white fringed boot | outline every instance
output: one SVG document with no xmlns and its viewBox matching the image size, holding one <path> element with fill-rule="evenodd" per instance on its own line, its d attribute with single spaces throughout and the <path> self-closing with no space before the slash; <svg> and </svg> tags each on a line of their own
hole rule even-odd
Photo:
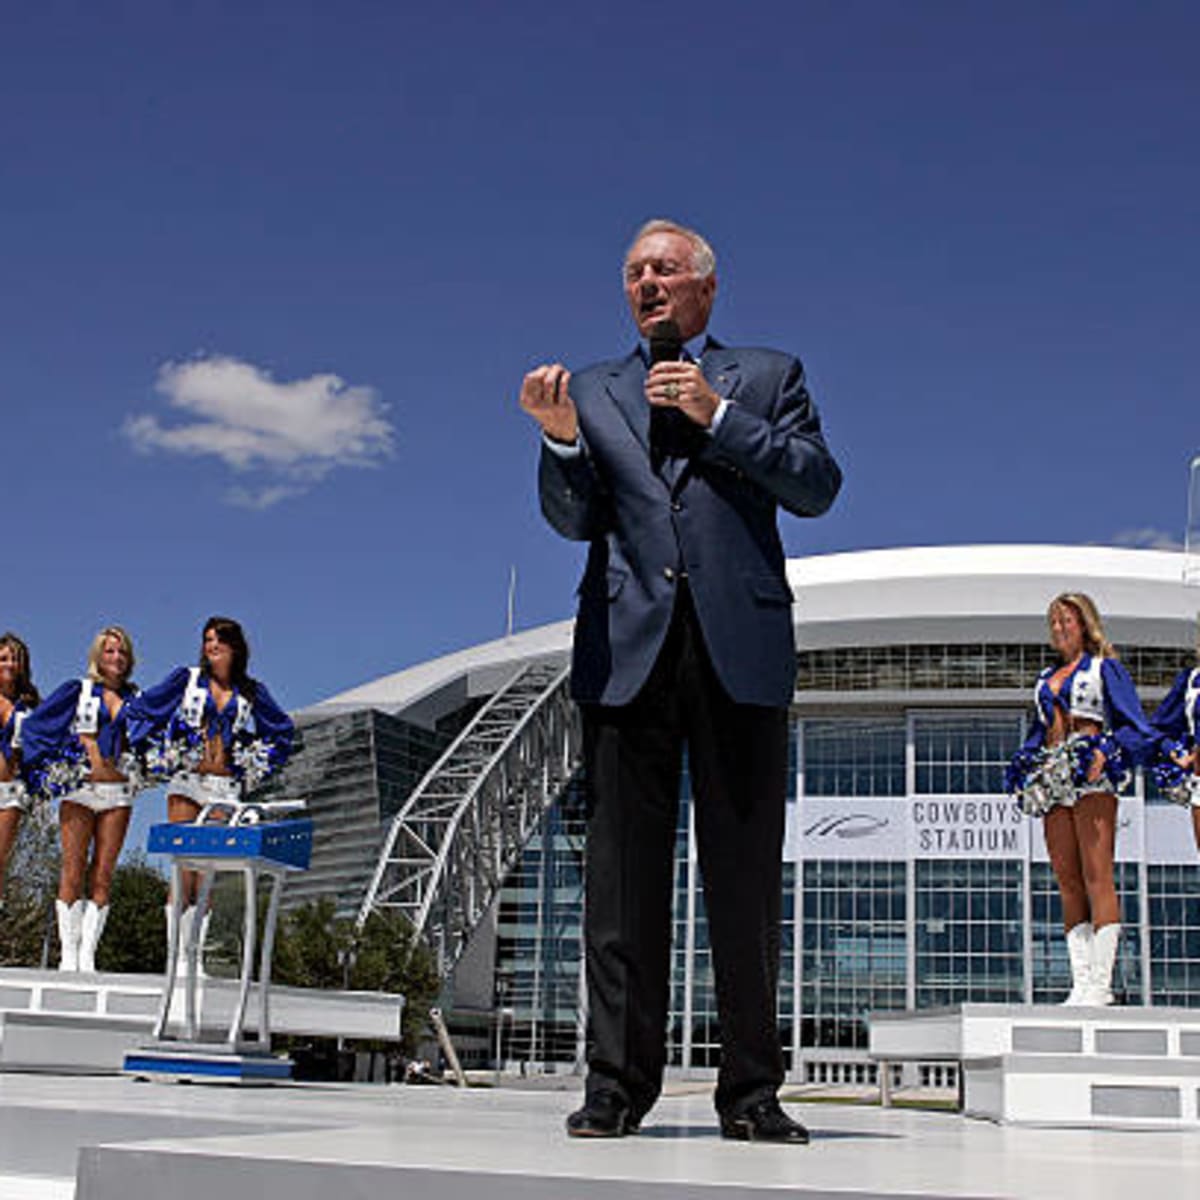
<svg viewBox="0 0 1200 1200">
<path fill-rule="evenodd" d="M 1096 1006 L 1108 1006 L 1114 1003 L 1111 984 L 1121 931 L 1121 923 L 1112 923 L 1094 930 L 1093 939 L 1091 973 L 1091 982 L 1086 1003 Z"/>
<path fill-rule="evenodd" d="M 207 976 L 204 965 L 204 954 L 211 918 L 211 909 L 206 911 L 200 921 L 198 937 L 197 968 L 197 978 L 206 980 Z"/>
<path fill-rule="evenodd" d="M 179 922 L 179 970 L 186 975 L 190 941 L 195 911 L 194 907 L 185 907 L 181 910 Z"/>
<path fill-rule="evenodd" d="M 1063 1006 L 1076 1006 L 1091 1003 L 1090 998 L 1092 983 L 1092 965 L 1094 934 L 1091 922 L 1081 922 L 1065 933 L 1072 978 L 1072 987 L 1067 997 L 1061 1002 Z"/>
<path fill-rule="evenodd" d="M 82 899 L 77 900 L 70 904 L 60 899 L 56 899 L 55 904 L 61 954 L 58 970 L 64 972 L 77 972 L 79 968 L 79 957 L 84 903 Z"/>
<path fill-rule="evenodd" d="M 96 970 L 95 959 L 96 950 L 108 917 L 109 905 L 99 906 L 89 899 L 84 905 L 82 917 L 79 953 L 79 971 L 93 974 Z"/>
<path fill-rule="evenodd" d="M 174 925 L 174 910 L 172 902 L 168 901 L 164 906 L 165 929 L 166 941 L 166 951 L 168 962 L 171 948 L 172 932 Z"/>
</svg>

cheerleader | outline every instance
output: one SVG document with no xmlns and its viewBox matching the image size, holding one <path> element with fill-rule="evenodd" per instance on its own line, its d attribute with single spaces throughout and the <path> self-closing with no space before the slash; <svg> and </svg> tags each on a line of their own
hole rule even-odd
<svg viewBox="0 0 1200 1200">
<path fill-rule="evenodd" d="M 1153 765 L 1153 774 L 1160 788 L 1168 798 L 1190 808 L 1195 840 L 1200 850 L 1200 734 L 1200 666 L 1184 669 L 1176 678 L 1170 690 L 1151 718 L 1151 723 L 1159 736 L 1156 759 Z M 1198 634 L 1196 654 L 1200 664 L 1200 634 Z"/>
<path fill-rule="evenodd" d="M 39 695 L 31 680 L 30 657 L 25 643 L 12 632 L 0 634 L 0 904 L 2 900 L 7 865 L 16 839 L 21 818 L 30 808 L 29 793 L 18 771 L 22 724 L 29 711 L 38 705 Z"/>
<path fill-rule="evenodd" d="M 1073 988 L 1064 1003 L 1071 1005 L 1111 1005 L 1111 981 L 1121 929 L 1119 904 L 1114 883 L 1114 859 L 1117 795 L 1132 766 L 1142 762 L 1156 740 L 1140 706 L 1132 680 L 1107 639 L 1094 601 L 1080 593 L 1064 593 L 1051 602 L 1048 612 L 1051 643 L 1061 661 L 1040 673 L 1035 690 L 1035 716 L 1029 736 L 1009 766 L 1007 786 L 1027 813 L 1042 816 L 1046 845 L 1060 893 Z"/>
<path fill-rule="evenodd" d="M 62 860 L 56 909 L 61 951 L 59 970 L 94 972 L 96 950 L 107 919 L 111 883 L 129 823 L 132 801 L 140 786 L 134 762 L 125 745 L 125 708 L 137 689 L 129 679 L 136 659 L 130 635 L 120 626 L 108 626 L 96 635 L 88 654 L 86 675 L 61 686 L 25 719 L 21 733 L 22 766 L 31 793 L 59 800 Z M 85 876 L 90 879 L 91 897 L 83 897 Z"/>
<path fill-rule="evenodd" d="M 137 748 L 150 776 L 166 782 L 168 821 L 175 823 L 195 821 L 203 807 L 214 804 L 218 811 L 235 809 L 242 797 L 282 765 L 290 751 L 294 724 L 261 683 L 248 675 L 249 647 L 239 622 L 225 617 L 212 617 L 204 625 L 198 666 L 177 668 L 161 683 L 142 692 L 130 707 L 128 721 L 130 744 Z M 184 870 L 180 943 L 187 946 L 202 878 L 200 872 Z M 203 947 L 203 929 L 198 941 Z"/>
</svg>

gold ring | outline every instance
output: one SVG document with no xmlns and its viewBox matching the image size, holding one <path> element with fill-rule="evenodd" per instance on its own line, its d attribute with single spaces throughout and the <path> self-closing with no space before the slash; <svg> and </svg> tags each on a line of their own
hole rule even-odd
<svg viewBox="0 0 1200 1200">
<path fill-rule="evenodd" d="M 667 383 L 664 388 L 664 394 L 668 400 L 674 400 L 678 398 L 680 391 L 678 384 L 672 381 Z"/>
</svg>

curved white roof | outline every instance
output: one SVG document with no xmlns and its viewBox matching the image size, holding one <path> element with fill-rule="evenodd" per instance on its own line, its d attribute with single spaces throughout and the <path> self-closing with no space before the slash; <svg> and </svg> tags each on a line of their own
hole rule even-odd
<svg viewBox="0 0 1200 1200">
<path fill-rule="evenodd" d="M 1036 641 L 1045 637 L 1045 612 L 1050 599 L 1064 591 L 1084 591 L 1097 602 L 1112 640 L 1146 645 L 1185 646 L 1191 643 L 1200 590 L 1183 585 L 1183 553 L 1090 546 L 1021 545 L 915 547 L 826 555 L 788 561 L 788 575 L 796 600 L 796 630 L 800 648 L 898 643 L 974 641 Z"/>
<path fill-rule="evenodd" d="M 1200 590 L 1183 585 L 1183 553 L 1090 546 L 1020 545 L 974 545 L 915 547 L 848 552 L 789 560 L 787 570 L 794 597 L 794 620 L 800 649 L 908 643 L 1039 641 L 1046 637 L 1045 611 L 1050 600 L 1062 591 L 1084 591 L 1097 602 L 1113 641 L 1181 648 L 1192 644 Z M 417 720 L 431 718 L 469 697 L 489 693 L 502 675 L 522 660 L 569 653 L 573 621 L 562 621 L 479 645 L 378 678 L 316 704 L 301 714 L 309 718 L 362 707 L 401 712 Z"/>
</svg>

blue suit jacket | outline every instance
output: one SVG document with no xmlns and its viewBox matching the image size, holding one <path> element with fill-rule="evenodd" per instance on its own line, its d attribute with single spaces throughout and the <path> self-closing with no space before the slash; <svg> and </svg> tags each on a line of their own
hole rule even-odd
<svg viewBox="0 0 1200 1200">
<path fill-rule="evenodd" d="M 840 490 L 841 473 L 825 445 L 799 360 L 769 349 L 725 348 L 709 340 L 699 363 L 713 390 L 731 401 L 715 435 L 703 438 L 691 458 L 668 461 L 659 474 L 652 469 L 649 452 L 650 409 L 644 395 L 646 364 L 640 352 L 574 373 L 569 386 L 579 417 L 582 454 L 566 459 L 543 446 L 539 474 L 541 507 L 550 524 L 567 538 L 591 542 L 580 588 L 572 674 L 572 692 L 578 701 L 617 705 L 631 701 L 648 677 L 670 625 L 679 570 L 685 570 L 708 651 L 723 686 L 736 702 L 772 706 L 790 703 L 795 674 L 791 595 L 775 518 L 778 505 L 799 516 L 820 516 Z"/>
</svg>

